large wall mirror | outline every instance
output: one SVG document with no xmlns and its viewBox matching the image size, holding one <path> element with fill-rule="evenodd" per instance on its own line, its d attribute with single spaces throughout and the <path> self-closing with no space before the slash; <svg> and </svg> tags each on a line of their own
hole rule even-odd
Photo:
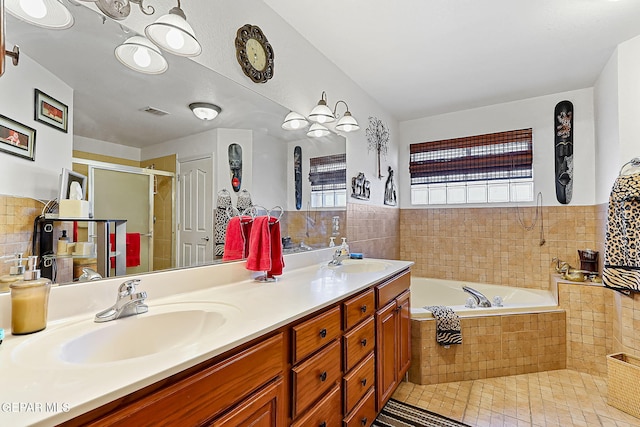
<svg viewBox="0 0 640 427">
<path fill-rule="evenodd" d="M 216 253 L 215 213 L 220 204 L 230 202 L 233 212 L 248 201 L 267 210 L 282 208 L 281 226 L 287 251 L 308 250 L 327 246 L 330 236 L 340 237 L 346 233 L 346 140 L 337 134 L 319 138 L 308 138 L 304 131 L 285 131 L 280 127 L 288 109 L 189 59 L 164 53 L 170 67 L 166 73 L 147 76 L 124 67 L 114 56 L 114 49 L 134 34 L 124 25 L 108 19 L 84 6 L 63 0 L 74 16 L 74 26 L 65 30 L 46 30 L 23 22 L 6 14 L 6 42 L 20 46 L 22 57 L 11 78 L 30 93 L 38 89 L 69 107 L 69 134 L 45 128 L 23 113 L 20 121 L 38 131 L 37 149 L 53 144 L 53 138 L 68 138 L 70 151 L 55 154 L 63 165 L 89 177 L 89 197 L 95 217 L 116 217 L 127 220 L 127 232 L 139 234 L 141 250 L 136 254 L 146 261 L 127 269 L 127 275 L 221 261 Z M 221 107 L 221 113 L 212 121 L 198 120 L 188 107 L 193 102 L 210 102 Z M 94 232 L 90 223 L 60 225 L 81 240 L 91 240 Z M 242 159 L 242 177 L 239 192 L 234 188 L 230 157 L 239 151 Z M 9 117 L 21 116 L 8 104 L 0 104 L 0 114 Z M 36 185 L 47 186 L 44 193 L 56 194 L 58 183 L 44 180 Z M 58 278 L 60 284 L 77 280 L 78 271 L 73 272 Z M 45 72 L 49 81 L 59 79 L 60 85 L 45 84 L 39 77 Z M 16 188 L 1 192 L 21 197 L 21 189 L 16 181 Z M 295 186 L 296 164 L 300 165 L 301 185 Z M 38 167 L 25 160 L 28 170 L 38 171 Z M 5 83 L 7 73 L 0 80 L 0 91 Z M 336 184 L 336 176 L 344 178 L 344 182 Z M 36 164 L 47 160 L 37 155 Z M 79 260 L 72 258 L 68 263 L 81 264 Z M 67 90 L 58 92 L 55 88 L 64 86 Z M 219 58 L 230 62 L 236 58 Z"/>
</svg>

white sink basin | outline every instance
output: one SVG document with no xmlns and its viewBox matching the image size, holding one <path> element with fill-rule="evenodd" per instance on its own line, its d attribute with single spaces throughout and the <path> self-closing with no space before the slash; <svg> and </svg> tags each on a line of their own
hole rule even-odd
<svg viewBox="0 0 640 427">
<path fill-rule="evenodd" d="M 14 360 L 29 363 L 41 363 L 43 355 L 64 363 L 80 365 L 110 363 L 151 356 L 170 351 L 185 349 L 192 344 L 196 344 L 202 339 L 219 331 L 228 325 L 228 321 L 240 312 L 236 307 L 219 303 L 190 302 L 149 306 L 149 312 L 104 323 L 96 323 L 88 320 L 41 332 L 18 346 L 14 352 Z"/>
<path fill-rule="evenodd" d="M 350 259 L 348 260 L 344 260 L 341 265 L 335 266 L 329 266 L 329 268 L 337 272 L 346 274 L 365 273 L 381 272 L 388 268 L 391 264 L 385 262 L 373 260 L 366 260 Z"/>
</svg>

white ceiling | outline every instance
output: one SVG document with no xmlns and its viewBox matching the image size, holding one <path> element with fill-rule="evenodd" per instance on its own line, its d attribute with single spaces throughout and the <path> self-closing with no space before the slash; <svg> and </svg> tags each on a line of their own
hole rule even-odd
<svg viewBox="0 0 640 427">
<path fill-rule="evenodd" d="M 327 0 L 318 1 L 265 0 L 268 5 L 394 116 L 401 121 L 592 86 L 618 43 L 640 34 L 640 1 L 630 0 Z"/>
</svg>

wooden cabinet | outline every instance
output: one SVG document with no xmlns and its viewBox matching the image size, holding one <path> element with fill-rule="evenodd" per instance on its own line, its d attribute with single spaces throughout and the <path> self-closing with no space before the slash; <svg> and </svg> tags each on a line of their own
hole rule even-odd
<svg viewBox="0 0 640 427">
<path fill-rule="evenodd" d="M 314 427 L 353 426 L 368 427 L 394 391 L 410 365 L 410 321 L 409 292 L 410 274 L 407 270 L 355 295 L 333 304 L 240 347 L 114 401 L 62 424 L 68 426 L 156 426 L 168 425 L 231 427 L 235 426 L 272 427 Z"/>
<path fill-rule="evenodd" d="M 410 365 L 410 342 L 411 338 L 410 327 L 410 293 L 409 289 L 410 281 L 410 272 L 407 273 L 376 286 L 378 309 L 376 313 L 376 363 L 377 367 L 376 378 L 376 409 L 380 411 L 397 387 L 401 379 L 406 373 Z"/>
</svg>

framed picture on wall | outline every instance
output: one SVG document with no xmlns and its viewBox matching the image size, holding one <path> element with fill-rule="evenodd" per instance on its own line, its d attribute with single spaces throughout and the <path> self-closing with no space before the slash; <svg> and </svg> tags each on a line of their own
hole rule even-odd
<svg viewBox="0 0 640 427">
<path fill-rule="evenodd" d="M 68 107 L 64 104 L 35 88 L 35 120 L 53 127 L 66 133 L 68 130 Z"/>
<path fill-rule="evenodd" d="M 36 130 L 31 128 L 4 116 L 0 115 L 0 151 L 1 151 L 34 161 L 35 159 L 35 144 Z"/>
</svg>

